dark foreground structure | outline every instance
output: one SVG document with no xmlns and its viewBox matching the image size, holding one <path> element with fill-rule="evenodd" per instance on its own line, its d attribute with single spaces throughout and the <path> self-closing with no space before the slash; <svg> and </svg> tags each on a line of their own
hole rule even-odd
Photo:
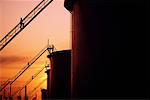
<svg viewBox="0 0 150 100">
<path fill-rule="evenodd" d="M 87 0 L 65 0 L 64 6 L 72 13 L 72 44 L 72 57 L 71 80 L 71 90 L 72 98 L 127 98 L 132 98 L 137 99 L 149 98 L 149 36 L 149 5 L 148 0 Z"/>
<path fill-rule="evenodd" d="M 48 54 L 48 58 L 49 58 L 51 62 L 51 66 L 48 77 L 48 85 L 47 90 L 49 100 L 50 98 L 53 99 L 69 99 L 70 97 L 71 91 L 70 93 L 71 79 L 71 50 L 64 50 L 62 51 L 58 51 L 54 52 L 49 55 Z"/>
<path fill-rule="evenodd" d="M 41 89 L 42 96 L 42 100 L 48 99 L 47 98 L 47 90 L 45 89 Z"/>
</svg>

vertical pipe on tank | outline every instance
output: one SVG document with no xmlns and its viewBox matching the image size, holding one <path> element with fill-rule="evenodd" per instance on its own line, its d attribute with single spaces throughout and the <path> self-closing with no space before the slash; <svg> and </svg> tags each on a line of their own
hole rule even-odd
<svg viewBox="0 0 150 100">
<path fill-rule="evenodd" d="M 9 99 L 12 100 L 13 96 L 12 98 L 12 86 L 10 84 L 10 92 Z"/>
<path fill-rule="evenodd" d="M 27 95 L 27 86 L 25 86 L 25 100 L 28 100 Z"/>
</svg>

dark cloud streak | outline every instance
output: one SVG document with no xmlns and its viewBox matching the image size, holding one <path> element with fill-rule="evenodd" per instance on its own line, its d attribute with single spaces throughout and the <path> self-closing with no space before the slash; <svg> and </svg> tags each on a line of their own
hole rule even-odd
<svg viewBox="0 0 150 100">
<path fill-rule="evenodd" d="M 16 63 L 25 62 L 29 59 L 27 57 L 19 56 L 1 56 L 0 59 L 0 65 L 3 64 L 11 64 Z"/>
</svg>

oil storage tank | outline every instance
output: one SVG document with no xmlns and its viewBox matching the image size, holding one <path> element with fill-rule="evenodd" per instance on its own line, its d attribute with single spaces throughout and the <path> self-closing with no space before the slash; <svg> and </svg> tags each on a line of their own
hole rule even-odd
<svg viewBox="0 0 150 100">
<path fill-rule="evenodd" d="M 149 20 L 148 13 L 149 5 L 148 0 L 65 0 L 64 5 L 72 14 L 72 57 L 71 80 L 71 92 L 72 98 L 131 98 L 138 99 L 149 98 L 149 63 L 149 51 L 148 47 L 149 42 L 148 21 Z"/>
<path fill-rule="evenodd" d="M 48 95 L 49 98 L 56 99 L 66 99 L 70 98 L 70 93 L 71 77 L 71 50 L 61 50 L 63 51 L 58 51 L 54 52 L 49 55 L 48 54 L 48 58 L 49 58 L 51 63 L 50 78 L 50 83 L 48 85 L 48 89 L 51 89 L 47 91 L 50 91 Z"/>
<path fill-rule="evenodd" d="M 45 89 L 41 89 L 42 99 L 42 100 L 46 100 L 47 98 L 47 90 Z"/>
</svg>

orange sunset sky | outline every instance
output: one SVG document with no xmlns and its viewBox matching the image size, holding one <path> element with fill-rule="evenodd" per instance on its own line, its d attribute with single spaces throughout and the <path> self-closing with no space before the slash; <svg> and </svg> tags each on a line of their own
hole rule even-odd
<svg viewBox="0 0 150 100">
<path fill-rule="evenodd" d="M 63 5 L 64 1 L 65 0 L 54 0 L 51 4 L 38 15 L 25 29 L 21 32 L 1 51 L 0 52 L 0 85 L 9 78 L 13 76 L 31 60 L 37 53 L 44 48 L 47 44 L 48 38 L 50 44 L 54 44 L 55 48 L 58 50 L 62 50 L 71 49 L 71 16 L 70 12 L 65 9 Z M 20 22 L 20 17 L 24 18 L 41 0 L 0 0 L 0 40 L 15 26 Z M 15 90 L 20 88 L 31 76 L 39 70 L 41 69 L 41 67 L 45 66 L 46 62 L 49 63 L 49 59 L 45 56 L 49 53 L 47 52 L 41 56 L 19 79 L 13 83 L 12 88 L 12 92 L 16 91 Z M 33 88 L 34 87 L 45 78 L 46 78 L 46 73 L 45 75 L 44 71 L 30 83 L 28 87 L 28 92 L 30 92 Z M 40 87 L 42 88 L 46 88 L 46 82 Z M 9 87 L 8 85 L 7 90 Z"/>
</svg>

